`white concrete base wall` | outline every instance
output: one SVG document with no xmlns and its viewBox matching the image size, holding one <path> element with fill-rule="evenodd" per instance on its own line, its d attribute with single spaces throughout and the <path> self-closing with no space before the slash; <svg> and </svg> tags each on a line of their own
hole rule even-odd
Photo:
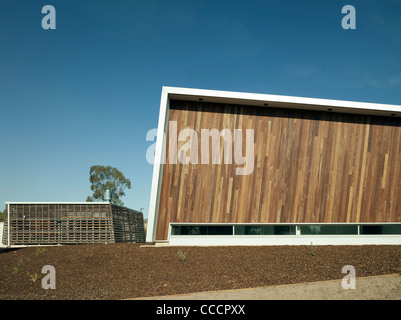
<svg viewBox="0 0 401 320">
<path fill-rule="evenodd" d="M 303 236 L 299 235 L 291 236 L 218 236 L 182 236 L 170 235 L 169 242 L 170 246 L 219 246 L 242 245 L 246 246 L 269 245 L 311 245 L 311 243 L 314 245 L 401 245 L 401 235 L 362 235 L 346 236 L 342 235 L 328 236 Z"/>
</svg>

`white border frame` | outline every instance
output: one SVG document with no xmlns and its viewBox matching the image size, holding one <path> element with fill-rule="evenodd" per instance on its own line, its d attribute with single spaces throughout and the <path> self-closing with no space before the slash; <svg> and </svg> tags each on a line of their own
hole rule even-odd
<svg viewBox="0 0 401 320">
<path fill-rule="evenodd" d="M 200 97 L 204 103 L 205 102 L 236 104 L 255 106 L 267 106 L 270 108 L 290 108 L 307 110 L 328 111 L 335 112 L 358 114 L 401 117 L 401 106 L 397 105 L 371 103 L 311 98 L 275 95 L 212 90 L 196 89 L 164 86 L 162 89 L 158 124 L 156 145 L 152 181 L 148 218 L 148 225 L 147 229 L 146 242 L 156 242 L 156 237 L 157 223 L 163 168 L 163 160 L 165 157 L 165 151 L 170 99 L 194 101 L 199 101 Z"/>
<path fill-rule="evenodd" d="M 260 245 L 326 245 L 401 245 L 401 235 L 391 235 L 387 234 L 375 235 L 361 235 L 359 226 L 364 225 L 401 225 L 401 223 L 395 223 L 388 222 L 384 223 L 169 223 L 168 241 L 171 246 L 214 246 L 253 245 L 251 246 Z M 233 226 L 240 225 L 292 225 L 296 226 L 307 225 L 353 225 L 358 226 L 358 235 L 301 235 L 296 227 L 296 235 L 203 235 L 171 235 L 171 229 L 173 225 L 223 225 Z"/>
<path fill-rule="evenodd" d="M 163 169 L 163 160 L 165 157 L 165 152 L 167 129 L 169 106 L 168 90 L 163 87 L 161 98 L 158 127 L 154 160 L 154 164 L 150 199 L 147 228 L 146 242 L 153 242 L 155 241 L 157 226 L 157 213 L 159 208 L 160 192 Z"/>
</svg>

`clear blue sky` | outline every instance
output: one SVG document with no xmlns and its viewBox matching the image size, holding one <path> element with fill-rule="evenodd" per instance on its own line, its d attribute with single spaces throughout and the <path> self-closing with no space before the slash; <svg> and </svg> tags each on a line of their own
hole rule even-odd
<svg viewBox="0 0 401 320">
<path fill-rule="evenodd" d="M 157 127 L 162 85 L 196 88 L 396 104 L 401 105 L 401 1 L 356 0 L 294 1 L 285 0 L 255 1 L 178 1 L 46 0 L 0 0 L 0 207 L 7 201 L 84 201 L 90 193 L 89 168 L 95 164 L 114 166 L 123 172 L 133 185 L 123 200 L 127 206 L 136 209 L 144 208 L 145 218 L 148 210 L 153 167 L 146 162 L 146 150 L 152 144 L 144 139 L 148 130 Z M 56 30 L 43 30 L 41 8 L 48 3 L 56 8 Z M 344 30 L 341 26 L 343 5 L 353 5 L 356 10 L 356 30 Z"/>
</svg>

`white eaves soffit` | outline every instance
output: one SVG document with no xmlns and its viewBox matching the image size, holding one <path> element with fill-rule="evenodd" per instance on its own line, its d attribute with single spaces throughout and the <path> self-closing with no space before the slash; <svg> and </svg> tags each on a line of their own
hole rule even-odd
<svg viewBox="0 0 401 320">
<path fill-rule="evenodd" d="M 276 95 L 225 91 L 169 87 L 163 87 L 163 92 L 168 96 L 169 100 L 180 100 L 232 104 L 255 106 L 274 108 L 283 108 L 307 110 L 343 113 L 362 114 L 371 115 L 401 117 L 401 105 L 396 105 L 360 102 L 300 97 Z"/>
</svg>

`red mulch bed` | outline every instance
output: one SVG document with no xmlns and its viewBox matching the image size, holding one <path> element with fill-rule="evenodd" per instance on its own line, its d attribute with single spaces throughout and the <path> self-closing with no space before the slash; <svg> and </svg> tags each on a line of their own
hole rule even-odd
<svg viewBox="0 0 401 320">
<path fill-rule="evenodd" d="M 304 282 L 341 279 L 346 275 L 341 273 L 343 265 L 354 265 L 357 277 L 401 273 L 401 246 L 318 246 L 313 256 L 309 246 L 195 247 L 142 247 L 138 244 L 124 243 L 111 244 L 75 245 L 46 247 L 46 251 L 37 256 L 36 247 L 0 251 L 0 299 L 58 299 L 62 300 L 81 299 L 120 299 L 206 291 L 256 287 Z M 44 276 L 41 272 L 43 265 L 53 265 L 56 271 L 56 289 L 43 289 L 40 282 Z M 181 249 L 185 254 L 185 261 L 181 262 L 177 253 Z M 39 277 L 34 283 L 28 274 L 38 273 Z"/>
</svg>

